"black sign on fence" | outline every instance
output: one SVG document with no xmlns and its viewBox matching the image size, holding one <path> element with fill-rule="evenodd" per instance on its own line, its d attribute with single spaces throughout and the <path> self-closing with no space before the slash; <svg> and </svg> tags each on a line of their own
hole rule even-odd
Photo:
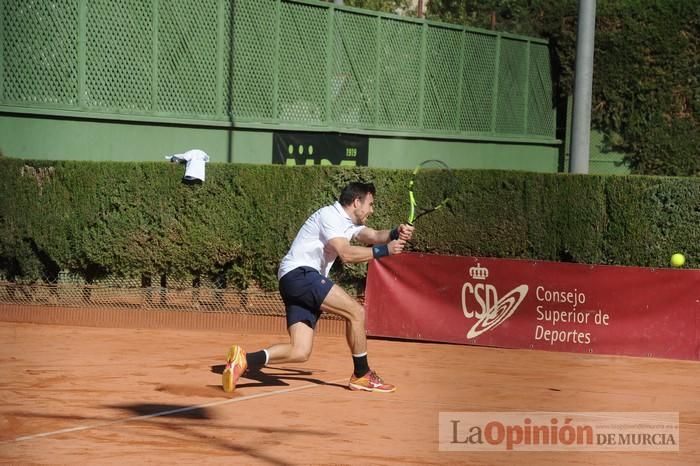
<svg viewBox="0 0 700 466">
<path fill-rule="evenodd" d="M 330 165 L 353 166 L 368 166 L 368 136 L 320 133 L 305 133 L 275 132 L 273 138 L 272 163 L 288 165 Z"/>
</svg>

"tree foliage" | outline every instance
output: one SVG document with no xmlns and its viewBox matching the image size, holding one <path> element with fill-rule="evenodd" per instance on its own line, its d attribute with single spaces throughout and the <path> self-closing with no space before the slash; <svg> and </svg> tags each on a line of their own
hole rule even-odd
<svg viewBox="0 0 700 466">
<path fill-rule="evenodd" d="M 415 16 L 415 11 L 410 0 L 344 0 L 343 5 L 354 7 L 389 13 L 400 14 L 411 16 Z M 330 3 L 334 3 L 333 0 L 324 0 Z"/>
<path fill-rule="evenodd" d="M 597 2 L 592 119 L 592 126 L 604 133 L 609 149 L 624 152 L 628 163 L 634 172 L 644 174 L 700 176 L 700 123 L 698 116 L 700 99 L 700 0 L 607 0 Z M 551 44 L 559 79 L 559 96 L 565 97 L 573 93 L 578 2 L 574 0 L 431 0 L 427 6 L 428 19 L 547 38 Z"/>
</svg>

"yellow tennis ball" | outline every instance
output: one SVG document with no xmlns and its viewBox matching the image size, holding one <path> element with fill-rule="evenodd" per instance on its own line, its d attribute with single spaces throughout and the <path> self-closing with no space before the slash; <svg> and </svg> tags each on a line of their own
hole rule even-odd
<svg viewBox="0 0 700 466">
<path fill-rule="evenodd" d="M 676 253 L 671 256 L 671 265 L 675 267 L 682 267 L 685 263 L 685 258 L 683 254 L 679 253 Z"/>
</svg>

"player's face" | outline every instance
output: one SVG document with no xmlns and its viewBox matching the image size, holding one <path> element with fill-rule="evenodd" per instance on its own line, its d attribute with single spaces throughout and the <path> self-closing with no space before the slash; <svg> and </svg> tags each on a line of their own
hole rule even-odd
<svg viewBox="0 0 700 466">
<path fill-rule="evenodd" d="M 355 210 L 354 208 L 355 223 L 359 225 L 365 225 L 368 218 L 374 211 L 374 198 L 372 194 L 368 193 L 363 200 L 357 199 L 355 201 Z"/>
</svg>

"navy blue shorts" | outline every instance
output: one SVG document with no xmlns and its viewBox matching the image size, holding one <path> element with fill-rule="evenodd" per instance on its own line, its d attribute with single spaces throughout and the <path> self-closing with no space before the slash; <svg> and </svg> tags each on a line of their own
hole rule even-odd
<svg viewBox="0 0 700 466">
<path fill-rule="evenodd" d="M 333 285 L 332 281 L 311 267 L 302 266 L 290 271 L 279 280 L 279 289 L 286 308 L 287 327 L 299 322 L 303 322 L 313 329 L 322 313 L 320 307 Z"/>
</svg>

